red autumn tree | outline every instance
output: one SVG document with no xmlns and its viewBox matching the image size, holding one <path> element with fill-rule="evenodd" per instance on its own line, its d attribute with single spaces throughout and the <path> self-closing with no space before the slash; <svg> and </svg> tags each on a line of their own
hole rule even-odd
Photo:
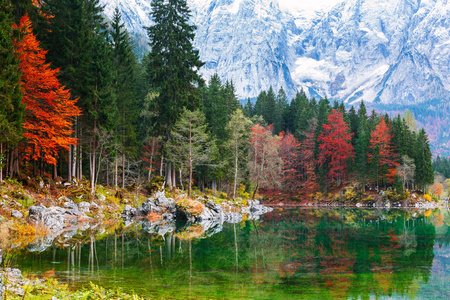
<svg viewBox="0 0 450 300">
<path fill-rule="evenodd" d="M 351 143 L 352 134 L 349 129 L 348 125 L 344 122 L 342 113 L 333 109 L 328 117 L 327 122 L 329 124 L 323 124 L 323 132 L 318 136 L 320 154 L 319 152 L 318 159 L 319 166 L 322 166 L 327 160 L 329 169 L 327 174 L 330 180 L 336 180 L 338 188 L 347 171 L 347 161 L 354 156 L 354 149 Z"/>
<path fill-rule="evenodd" d="M 280 156 L 282 160 L 283 164 L 282 174 L 284 186 L 291 191 L 299 188 L 301 184 L 300 177 L 301 164 L 300 157 L 300 144 L 298 140 L 294 137 L 292 133 L 286 133 L 282 132 L 279 134 L 280 140 Z"/>
<path fill-rule="evenodd" d="M 72 128 L 74 117 L 78 116 L 82 113 L 75 104 L 77 100 L 70 99 L 70 92 L 62 86 L 57 78 L 58 69 L 51 69 L 49 63 L 45 63 L 45 59 L 47 51 L 42 50 L 39 43 L 32 31 L 32 24 L 26 14 L 20 21 L 19 28 L 23 38 L 15 41 L 15 48 L 20 58 L 21 82 L 23 97 L 22 101 L 26 105 L 23 123 L 25 142 L 22 146 L 25 160 L 37 160 L 41 158 L 46 162 L 50 164 L 56 165 L 58 156 L 58 152 L 64 149 L 68 150 L 70 145 L 76 144 L 77 140 L 70 136 L 73 132 Z"/>
<path fill-rule="evenodd" d="M 393 150 L 392 142 L 391 127 L 389 123 L 388 125 L 383 117 L 380 122 L 376 127 L 375 130 L 371 132 L 370 147 L 373 153 L 369 153 L 369 162 L 372 162 L 373 157 L 376 156 L 378 160 L 378 166 L 379 170 L 385 170 L 378 175 L 380 179 L 386 176 L 389 181 L 393 183 L 394 178 L 397 173 L 396 169 L 399 165 L 397 161 L 397 157 Z M 375 151 L 379 151 L 376 154 Z"/>
<path fill-rule="evenodd" d="M 306 137 L 301 144 L 301 156 L 300 158 L 302 167 L 304 171 L 304 175 L 305 187 L 312 192 L 318 189 L 316 174 L 315 169 L 314 153 L 315 143 L 315 132 L 317 125 L 317 118 L 312 118 L 308 130 L 302 133 Z"/>
<path fill-rule="evenodd" d="M 282 162 L 279 156 L 279 137 L 273 135 L 273 125 L 270 125 L 265 128 L 258 123 L 251 128 L 250 141 L 250 158 L 249 162 L 250 172 L 250 178 L 255 186 L 252 197 L 254 198 L 259 187 L 266 188 L 274 187 L 276 185 L 280 185 L 280 178 Z"/>
</svg>

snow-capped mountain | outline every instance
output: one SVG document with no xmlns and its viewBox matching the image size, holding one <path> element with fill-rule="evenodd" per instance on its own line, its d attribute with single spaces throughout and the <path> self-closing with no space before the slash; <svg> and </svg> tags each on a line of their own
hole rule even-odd
<svg viewBox="0 0 450 300">
<path fill-rule="evenodd" d="M 301 87 L 312 96 L 319 95 L 352 103 L 361 100 L 370 102 L 411 104 L 437 99 L 448 99 L 450 95 L 450 17 L 450 2 L 446 0 L 352 0 L 342 1 L 326 11 L 296 10 L 287 10 L 285 4 L 280 7 L 277 0 L 189 0 L 192 13 L 192 22 L 198 26 L 194 45 L 200 50 L 201 59 L 206 63 L 201 72 L 207 80 L 216 71 L 223 80 L 233 80 L 238 94 L 242 98 L 257 96 L 259 92 L 272 86 L 276 89 L 283 87 L 291 97 Z M 150 0 L 100 0 L 105 6 L 105 14 L 110 17 L 116 5 L 121 9 L 128 31 L 142 40 L 147 36 L 143 27 L 149 25 Z"/>
</svg>

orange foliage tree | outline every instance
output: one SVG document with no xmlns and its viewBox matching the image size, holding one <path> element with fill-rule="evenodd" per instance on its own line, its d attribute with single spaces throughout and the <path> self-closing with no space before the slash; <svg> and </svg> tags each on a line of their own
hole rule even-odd
<svg viewBox="0 0 450 300">
<path fill-rule="evenodd" d="M 397 161 L 397 157 L 393 150 L 392 141 L 391 128 L 390 124 L 387 124 L 384 118 L 381 118 L 381 122 L 377 125 L 375 129 L 371 134 L 370 145 L 370 149 L 372 149 L 372 153 L 369 153 L 369 162 L 371 162 L 375 155 L 378 160 L 378 167 L 382 172 L 379 173 L 379 178 L 386 176 L 389 181 L 393 182 L 396 175 L 397 171 L 396 169 L 399 165 Z M 377 153 L 373 153 L 377 151 Z"/>
<path fill-rule="evenodd" d="M 76 105 L 77 99 L 72 99 L 69 91 L 62 86 L 57 78 L 59 69 L 51 69 L 49 63 L 45 63 L 45 60 L 47 51 L 41 50 L 39 42 L 36 37 L 32 32 L 32 25 L 27 14 L 20 21 L 18 28 L 19 28 L 23 38 L 15 41 L 15 48 L 20 58 L 21 82 L 23 97 L 22 101 L 26 107 L 24 115 L 24 122 L 23 127 L 25 131 L 24 136 L 26 142 L 21 146 L 25 160 L 37 160 L 41 158 L 46 162 L 50 164 L 56 165 L 59 151 L 63 149 L 69 150 L 69 145 L 75 145 L 77 140 L 70 135 L 73 133 L 72 127 L 74 118 L 82 113 Z"/>
<path fill-rule="evenodd" d="M 433 184 L 430 188 L 431 193 L 434 195 L 440 196 L 442 193 L 444 189 L 443 185 L 440 183 L 437 182 Z"/>
</svg>

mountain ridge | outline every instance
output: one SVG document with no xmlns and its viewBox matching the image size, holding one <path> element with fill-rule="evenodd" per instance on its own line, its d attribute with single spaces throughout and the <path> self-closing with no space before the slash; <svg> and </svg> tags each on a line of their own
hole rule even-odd
<svg viewBox="0 0 450 300">
<path fill-rule="evenodd" d="M 281 9 L 276 1 L 266 0 L 189 0 L 192 13 L 192 22 L 198 27 L 193 45 L 200 50 L 200 56 L 206 65 L 199 71 L 207 80 L 213 73 L 218 73 L 222 80 L 233 80 L 239 98 L 256 97 L 261 90 L 267 90 L 271 85 L 275 89 L 284 88 L 291 98 L 297 90 L 303 89 L 309 96 L 326 97 L 352 104 L 363 100 L 370 103 L 391 104 L 395 103 L 415 104 L 437 99 L 446 99 L 450 97 L 449 63 L 450 57 L 450 4 L 445 0 L 353 0 L 340 2 L 327 11 L 297 11 L 291 12 Z M 150 1 L 138 0 L 120 0 L 116 1 L 100 0 L 105 5 L 105 14 L 110 17 L 117 3 L 122 13 L 126 27 L 142 44 L 147 35 L 143 27 L 150 25 Z"/>
</svg>

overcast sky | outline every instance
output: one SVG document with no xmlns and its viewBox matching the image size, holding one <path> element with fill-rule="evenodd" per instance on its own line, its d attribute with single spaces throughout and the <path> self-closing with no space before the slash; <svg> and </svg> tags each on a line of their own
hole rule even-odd
<svg viewBox="0 0 450 300">
<path fill-rule="evenodd" d="M 323 8 L 328 8 L 343 0 L 278 0 L 279 3 L 281 7 L 285 8 L 300 9 L 298 8 L 305 9 L 310 9 L 317 10 Z"/>
</svg>

